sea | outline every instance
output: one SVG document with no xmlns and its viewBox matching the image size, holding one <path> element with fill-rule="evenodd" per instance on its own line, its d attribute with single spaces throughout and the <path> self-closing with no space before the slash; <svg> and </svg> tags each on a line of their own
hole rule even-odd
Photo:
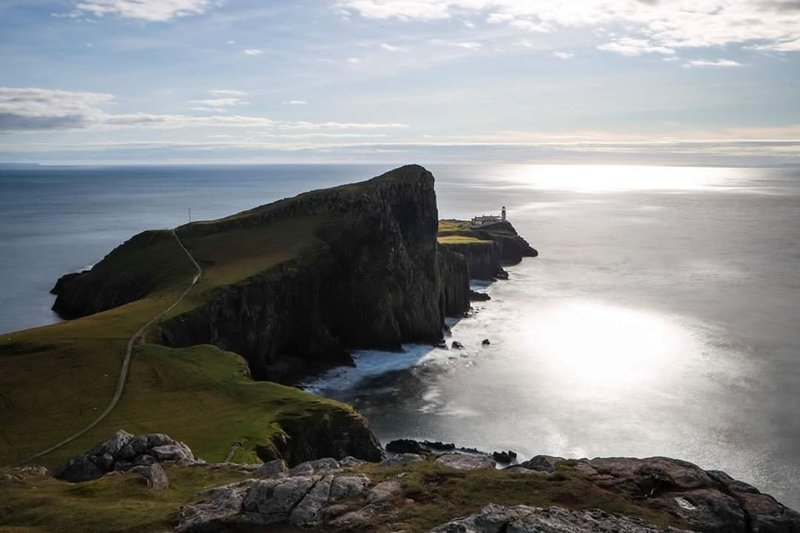
<svg viewBox="0 0 800 533">
<path fill-rule="evenodd" d="M 724 470 L 800 510 L 800 170 L 789 168 L 738 168 L 589 165 L 434 165 L 440 218 L 462 218 L 497 213 L 504 205 L 514 226 L 541 254 L 509 268 L 509 280 L 473 285 L 492 299 L 475 304 L 467 317 L 451 321 L 452 340 L 464 344 L 461 350 L 409 345 L 400 353 L 356 351 L 356 367 L 335 369 L 304 384 L 307 390 L 354 404 L 368 419 L 382 442 L 401 437 L 447 441 L 488 451 L 513 449 L 522 458 L 543 454 L 570 457 L 625 456 L 669 456 L 689 460 L 707 469 Z M 146 229 L 175 227 L 190 220 L 213 219 L 308 190 L 367 179 L 395 165 L 209 165 L 201 166 L 25 167 L 0 169 L 0 333 L 55 323 L 49 291 L 60 275 L 89 267 L 133 234 Z"/>
</svg>

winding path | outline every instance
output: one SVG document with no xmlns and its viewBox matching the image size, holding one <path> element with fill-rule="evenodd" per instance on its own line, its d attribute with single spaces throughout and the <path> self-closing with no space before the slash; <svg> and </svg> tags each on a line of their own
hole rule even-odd
<svg viewBox="0 0 800 533">
<path fill-rule="evenodd" d="M 20 464 L 25 464 L 50 453 L 82 436 L 92 429 L 108 416 L 117 405 L 124 391 L 129 370 L 133 347 L 137 342 L 143 338 L 145 333 L 150 326 L 174 309 L 200 280 L 202 276 L 202 270 L 200 266 L 182 242 L 174 230 L 170 230 L 180 247 L 190 260 L 196 269 L 196 273 L 191 282 L 178 299 L 167 308 L 156 315 L 136 331 L 128 341 L 122 365 L 118 379 L 114 395 L 108 405 L 102 413 L 88 425 L 76 433 L 56 444 L 23 460 Z"/>
</svg>

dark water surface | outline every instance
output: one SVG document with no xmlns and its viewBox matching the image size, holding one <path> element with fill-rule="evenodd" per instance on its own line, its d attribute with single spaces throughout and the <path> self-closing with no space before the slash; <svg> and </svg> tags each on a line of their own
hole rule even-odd
<svg viewBox="0 0 800 533">
<path fill-rule="evenodd" d="M 437 178 L 440 216 L 468 217 L 508 206 L 509 218 L 542 255 L 511 268 L 511 280 L 483 287 L 494 299 L 476 305 L 476 313 L 453 326 L 453 338 L 466 346 L 462 352 L 410 346 L 405 354 L 359 352 L 357 369 L 334 370 L 308 387 L 355 404 L 370 420 L 382 440 L 403 436 L 444 440 L 485 449 L 513 449 L 526 456 L 541 453 L 567 456 L 666 455 L 691 460 L 706 468 L 723 469 L 770 492 L 789 505 L 800 509 L 800 248 L 800 171 L 783 169 L 507 165 L 503 166 L 430 166 Z M 252 166 L 0 170 L 0 332 L 54 322 L 48 291 L 59 275 L 95 263 L 113 247 L 142 229 L 176 226 L 187 221 L 189 206 L 194 219 L 217 217 L 306 190 L 371 177 L 386 169 L 378 166 Z M 489 337 L 492 346 L 482 347 L 479 340 Z"/>
</svg>

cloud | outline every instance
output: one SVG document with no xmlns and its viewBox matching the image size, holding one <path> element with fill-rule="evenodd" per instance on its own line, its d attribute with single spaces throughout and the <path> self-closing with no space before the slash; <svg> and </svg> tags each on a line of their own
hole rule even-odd
<svg viewBox="0 0 800 533">
<path fill-rule="evenodd" d="M 561 51 L 553 51 L 553 56 L 557 58 L 562 60 L 566 60 L 570 59 L 574 57 L 574 53 L 573 52 Z"/>
<path fill-rule="evenodd" d="M 319 122 L 298 121 L 294 122 L 283 122 L 277 126 L 282 129 L 295 129 L 318 130 L 334 130 L 353 129 L 357 130 L 372 129 L 402 129 L 409 128 L 409 125 L 401 123 L 356 123 L 350 122 L 346 123 L 336 122 Z"/>
<path fill-rule="evenodd" d="M 649 41 L 645 39 L 640 39 L 625 37 L 609 43 L 602 44 L 597 46 L 598 49 L 617 53 L 629 57 L 641 55 L 647 53 L 658 53 L 670 55 L 675 53 L 673 49 L 661 46 L 655 46 Z"/>
<path fill-rule="evenodd" d="M 380 48 L 386 51 L 393 52 L 400 52 L 404 50 L 403 48 L 385 43 L 384 43 L 380 45 Z"/>
<path fill-rule="evenodd" d="M 428 39 L 430 44 L 446 46 L 461 48 L 471 50 L 476 50 L 482 48 L 483 44 L 479 42 L 469 41 L 449 41 L 441 39 L 436 38 L 434 39 Z"/>
<path fill-rule="evenodd" d="M 454 2 L 435 0 L 393 0 L 389 1 L 379 0 L 346 0 L 339 3 L 339 7 L 347 11 L 355 12 L 367 18 L 384 19 L 396 18 L 401 19 L 416 19 L 431 20 L 449 18 L 451 14 L 451 6 Z"/>
<path fill-rule="evenodd" d="M 20 88 L 0 87 L 0 131 L 82 128 L 99 119 L 103 114 L 102 107 L 113 101 L 113 96 L 104 93 L 74 92 L 33 88 Z"/>
<path fill-rule="evenodd" d="M 573 0 L 569 2 L 546 0 L 339 0 L 336 7 L 345 12 L 368 18 L 429 21 L 450 18 L 461 19 L 465 16 L 483 16 L 490 23 L 508 25 L 521 31 L 543 32 L 574 28 L 595 28 L 619 32 L 619 39 L 603 44 L 600 49 L 627 55 L 639 55 L 643 53 L 660 53 L 683 48 L 703 48 L 740 44 L 759 50 L 780 51 L 800 51 L 800 11 L 796 0 L 684 0 L 658 1 L 630 0 Z"/>
<path fill-rule="evenodd" d="M 714 60 L 691 60 L 686 62 L 682 66 L 687 68 L 696 67 L 717 67 L 730 68 L 743 67 L 744 65 L 736 61 L 731 60 L 719 59 Z"/>
<path fill-rule="evenodd" d="M 345 60 L 349 63 L 352 64 L 356 64 L 360 62 L 361 60 L 360 58 L 354 57 L 349 57 Z"/>
<path fill-rule="evenodd" d="M 786 52 L 800 51 L 800 37 L 792 40 L 781 40 L 765 44 L 754 45 L 747 47 L 754 50 L 763 51 Z"/>
<path fill-rule="evenodd" d="M 87 15 L 99 17 L 108 15 L 153 22 L 165 22 L 176 18 L 202 14 L 221 3 L 220 0 L 83 0 L 76 3 L 74 9 L 70 15 L 75 16 Z"/>
<path fill-rule="evenodd" d="M 238 90 L 220 89 L 215 90 L 209 90 L 208 93 L 213 96 L 218 97 L 228 97 L 226 96 L 235 97 L 240 97 L 247 96 L 248 93 Z"/>
<path fill-rule="evenodd" d="M 308 102 L 304 100 L 290 100 L 282 102 L 287 105 L 307 105 Z"/>
<path fill-rule="evenodd" d="M 138 128 L 153 128 L 168 129 L 192 127 L 274 128 L 278 129 L 314 131 L 325 130 L 371 130 L 408 128 L 408 124 L 394 123 L 369 123 L 324 121 L 320 122 L 302 121 L 280 121 L 261 116 L 239 115 L 222 115 L 200 116 L 177 114 L 134 113 L 118 114 L 107 113 L 106 109 L 113 101 L 113 96 L 102 93 L 62 91 L 37 88 L 20 88 L 0 87 L 0 131 L 13 132 L 71 129 Z M 229 106 L 229 102 L 220 102 L 227 99 L 210 99 L 202 101 L 207 107 L 212 101 L 217 107 L 208 107 L 213 111 Z"/>
<path fill-rule="evenodd" d="M 466 49 L 473 50 L 482 48 L 482 43 L 476 42 L 457 42 L 453 43 L 449 43 L 454 46 Z"/>
<path fill-rule="evenodd" d="M 250 48 L 252 49 L 247 49 L 243 50 L 243 54 L 244 54 L 248 56 L 258 56 L 264 54 L 264 51 L 260 49 Z"/>
<path fill-rule="evenodd" d="M 217 98 L 194 100 L 189 102 L 207 108 L 220 108 L 231 107 L 250 104 L 240 98 L 233 97 L 228 97 L 224 98 Z"/>
</svg>

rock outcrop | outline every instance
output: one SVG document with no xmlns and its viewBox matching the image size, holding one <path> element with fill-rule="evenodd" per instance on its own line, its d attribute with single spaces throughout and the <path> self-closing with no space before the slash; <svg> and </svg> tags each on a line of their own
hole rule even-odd
<svg viewBox="0 0 800 533">
<path fill-rule="evenodd" d="M 438 259 L 439 277 L 441 281 L 440 300 L 440 309 L 445 317 L 461 317 L 470 309 L 471 293 L 469 289 L 469 281 L 470 277 L 467 262 L 464 256 L 446 247 L 438 245 Z"/>
<path fill-rule="evenodd" d="M 72 482 L 82 482 L 100 478 L 110 472 L 134 471 L 144 476 L 150 487 L 165 488 L 168 484 L 166 475 L 160 466 L 154 469 L 148 468 L 161 462 L 170 461 L 182 465 L 190 465 L 198 462 L 191 450 L 186 444 L 179 442 L 164 434 L 145 434 L 135 436 L 121 429 L 107 440 L 97 445 L 88 452 L 74 457 L 54 473 L 54 477 Z"/>
<path fill-rule="evenodd" d="M 365 525 L 371 515 L 387 512 L 401 503 L 402 487 L 397 481 L 373 482 L 366 474 L 347 471 L 345 466 L 332 458 L 297 465 L 289 475 L 282 474 L 268 479 L 252 479 L 205 491 L 198 502 L 179 509 L 177 530 L 183 532 L 248 530 L 273 524 L 287 524 L 304 527 L 316 527 L 324 524 L 332 527 L 353 530 Z"/>
<path fill-rule="evenodd" d="M 457 221 L 449 222 L 457 222 L 462 226 L 458 229 L 447 231 L 445 235 L 467 237 L 463 240 L 457 239 L 453 240 L 443 239 L 441 243 L 444 248 L 464 256 L 467 261 L 470 279 L 483 280 L 507 279 L 508 275 L 503 266 L 518 264 L 525 257 L 537 257 L 539 253 L 526 242 L 516 231 L 512 224 L 506 220 L 475 227 L 466 227 L 468 223 Z"/>
<path fill-rule="evenodd" d="M 495 468 L 496 462 L 491 458 L 484 455 L 476 455 L 457 453 L 446 453 L 436 458 L 435 463 L 458 470 L 468 470 L 491 469 Z"/>
<path fill-rule="evenodd" d="M 159 287 L 170 277 L 175 266 L 157 260 L 161 255 L 159 251 L 178 247 L 173 237 L 169 231 L 146 231 L 136 235 L 110 252 L 104 259 L 88 270 L 62 275 L 50 292 L 56 296 L 52 309 L 63 318 L 72 319 L 92 314 L 123 305 L 144 297 Z"/>
<path fill-rule="evenodd" d="M 526 533 L 658 533 L 664 532 L 675 533 L 685 532 L 685 530 L 670 528 L 665 529 L 646 521 L 620 516 L 615 516 L 599 510 L 571 510 L 559 507 L 540 508 L 521 505 L 510 507 L 491 504 L 472 515 L 454 520 L 433 529 L 430 533 L 498 533 L 505 532 Z"/>
<path fill-rule="evenodd" d="M 633 517 L 590 508 L 588 503 L 574 499 L 584 493 L 576 492 L 569 501 L 570 510 L 557 505 L 539 507 L 526 505 L 504 506 L 502 498 L 469 516 L 453 519 L 431 530 L 435 532 L 499 533 L 505 531 L 563 533 L 625 532 L 642 533 L 693 531 L 704 533 L 792 533 L 800 531 L 799 515 L 753 488 L 720 472 L 704 471 L 691 463 L 667 458 L 632 459 L 616 458 L 571 460 L 542 456 L 528 464 L 534 471 L 521 465 L 494 472 L 494 462 L 488 457 L 474 454 L 446 453 L 427 463 L 418 454 L 397 454 L 366 473 L 347 467 L 358 464 L 325 459 L 300 464 L 287 473 L 279 468 L 266 479 L 252 479 L 204 492 L 197 502 L 183 507 L 179 513 L 178 531 L 245 531 L 274 524 L 337 530 L 384 530 L 385 526 L 401 524 L 408 506 L 418 505 L 413 497 L 431 498 L 419 485 L 421 479 L 442 479 L 443 491 L 452 490 L 464 497 L 457 489 L 461 479 L 475 491 L 475 479 L 492 480 L 502 485 L 497 476 L 507 475 L 522 487 L 520 475 L 527 472 L 540 479 L 540 490 L 548 491 L 548 484 L 554 487 L 551 497 L 560 502 L 566 493 L 557 488 L 559 483 L 572 484 L 585 490 L 593 484 L 603 489 L 592 493 L 614 501 L 613 507 L 627 506 Z M 655 517 L 663 524 L 657 525 L 633 516 Z M 406 482 L 413 472 L 423 477 Z M 515 494 L 515 500 L 525 500 L 525 493 Z M 542 499 L 542 493 L 530 495 L 532 499 Z M 492 497 L 489 489 L 481 498 Z"/>
<path fill-rule="evenodd" d="M 350 456 L 363 460 L 377 462 L 383 459 L 382 447 L 363 417 L 355 413 L 329 413 L 324 415 L 282 420 L 281 430 L 268 445 L 256 445 L 256 452 L 261 460 L 265 462 L 277 459 L 283 459 L 291 466 L 325 457 L 331 457 L 337 460 Z"/>
<path fill-rule="evenodd" d="M 340 460 L 328 456 L 288 467 L 281 459 L 258 465 L 177 461 L 170 468 L 178 491 L 187 480 L 201 481 L 196 490 L 202 490 L 172 514 L 178 532 L 289 530 L 300 528 L 337 531 L 420 531 L 423 527 L 435 532 L 499 533 L 504 531 L 565 533 L 602 532 L 653 533 L 657 531 L 713 533 L 800 533 L 800 515 L 749 485 L 718 471 L 707 471 L 685 461 L 661 457 L 640 459 L 624 458 L 566 459 L 542 455 L 498 471 L 492 458 L 477 451 L 434 454 L 421 447 L 425 457 L 412 453 L 399 453 L 375 465 L 349 456 Z M 123 431 L 91 450 L 92 457 L 118 456 L 128 447 L 138 450 L 154 436 L 158 448 L 168 437 L 159 434 L 135 437 Z M 145 465 L 111 470 L 108 475 L 130 472 L 139 473 L 152 489 L 170 486 L 161 464 L 154 462 Z M 0 484 L 24 488 L 24 483 L 39 483 L 44 469 L 0 469 Z M 224 472 L 225 485 L 209 489 L 203 481 Z M 392 447 L 412 449 L 417 441 L 401 440 Z M 450 444 L 430 443 L 431 447 L 450 450 Z M 181 467 L 196 471 L 186 476 Z"/>
<path fill-rule="evenodd" d="M 492 240 L 497 245 L 500 261 L 505 265 L 509 265 L 518 264 L 524 257 L 534 257 L 538 256 L 538 251 L 531 247 L 528 242 L 519 235 L 511 223 L 507 221 L 498 222 L 481 226 L 475 230 L 475 234 L 479 239 Z"/>
<path fill-rule="evenodd" d="M 542 472 L 555 472 L 560 464 L 566 464 L 600 488 L 622 494 L 646 508 L 668 513 L 692 530 L 710 533 L 769 533 L 800 532 L 800 514 L 784 506 L 768 495 L 762 494 L 755 488 L 720 471 L 706 471 L 691 463 L 676 459 L 657 457 L 641 459 L 631 458 L 605 458 L 570 460 L 548 456 L 538 456 L 510 469 L 522 468 Z"/>
<path fill-rule="evenodd" d="M 507 279 L 508 275 L 506 271 L 502 268 L 502 264 L 499 245 L 490 240 L 478 242 L 466 243 L 441 244 L 444 248 L 460 255 L 464 257 L 467 263 L 470 279 L 484 280 Z"/>
</svg>

